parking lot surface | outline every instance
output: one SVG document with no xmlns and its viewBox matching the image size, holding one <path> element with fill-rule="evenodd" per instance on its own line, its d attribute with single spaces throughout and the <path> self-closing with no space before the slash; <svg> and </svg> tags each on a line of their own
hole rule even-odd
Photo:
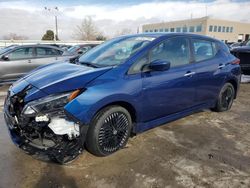
<svg viewBox="0 0 250 188">
<path fill-rule="evenodd" d="M 106 188 L 119 187 L 231 187 L 250 187 L 250 181 L 250 84 L 242 84 L 239 95 L 232 108 L 229 112 L 219 113 L 208 111 L 200 112 L 187 117 L 151 130 L 130 139 L 126 148 L 108 157 L 100 158 L 85 152 L 76 160 L 69 164 L 64 166 L 37 160 L 27 155 L 12 144 L 8 135 L 3 118 L 3 113 L 0 114 L 0 187 L 99 187 Z M 8 87 L 2 87 L 0 90 L 0 109 L 2 108 L 4 96 Z"/>
</svg>

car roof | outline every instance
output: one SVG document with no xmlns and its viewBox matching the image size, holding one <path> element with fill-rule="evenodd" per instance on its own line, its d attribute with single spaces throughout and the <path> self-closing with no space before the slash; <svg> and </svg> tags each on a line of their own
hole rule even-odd
<svg viewBox="0 0 250 188">
<path fill-rule="evenodd" d="M 215 38 L 214 38 L 207 36 L 198 34 L 188 33 L 178 33 L 174 32 L 168 33 L 164 32 L 152 33 L 148 32 L 150 33 L 144 33 L 128 35 L 120 36 L 123 37 L 153 37 L 158 38 L 163 37 L 180 36 L 197 37 L 205 39 L 217 41 L 221 42 L 221 41 Z"/>
<path fill-rule="evenodd" d="M 63 51 L 63 50 L 57 47 L 49 45 L 41 44 L 34 44 L 32 45 L 19 45 L 14 47 L 13 49 L 25 47 L 41 47 L 52 48 L 58 50 Z"/>
<path fill-rule="evenodd" d="M 77 44 L 73 46 L 78 46 L 82 47 L 87 46 L 96 46 L 100 44 L 92 43 L 88 43 L 86 44 Z"/>
</svg>

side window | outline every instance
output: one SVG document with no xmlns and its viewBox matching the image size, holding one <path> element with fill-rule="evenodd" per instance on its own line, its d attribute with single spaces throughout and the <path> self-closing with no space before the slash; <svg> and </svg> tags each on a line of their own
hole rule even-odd
<svg viewBox="0 0 250 188">
<path fill-rule="evenodd" d="M 25 59 L 32 58 L 33 56 L 33 48 L 20 48 L 16 50 L 15 50 L 12 52 L 8 54 L 9 61 L 10 60 L 14 60 Z"/>
<path fill-rule="evenodd" d="M 37 49 L 36 47 L 37 57 L 41 57 L 54 56 L 60 55 L 60 51 L 56 50 L 57 49 L 50 48 L 38 47 Z"/>
<path fill-rule="evenodd" d="M 151 57 L 150 62 L 154 61 L 155 60 L 165 60 L 170 62 L 171 63 L 170 67 L 175 67 L 185 65 L 190 63 L 190 55 L 189 44 L 187 39 L 183 37 L 178 37 L 167 40 L 156 46 L 151 52 Z"/>
<path fill-rule="evenodd" d="M 197 62 L 210 59 L 214 57 L 215 53 L 214 55 L 216 49 L 213 49 L 217 47 L 216 46 L 213 42 L 204 40 L 196 39 L 192 39 L 192 43 L 194 51 L 194 57 L 196 62 Z"/>
<path fill-rule="evenodd" d="M 128 74 L 133 74 L 140 73 L 142 70 L 144 66 L 145 65 L 149 63 L 149 57 L 148 52 L 147 54 L 139 58 L 131 67 L 128 72 Z"/>
<path fill-rule="evenodd" d="M 63 52 L 55 49 L 49 49 L 51 50 L 51 54 L 54 56 L 62 55 Z"/>
<path fill-rule="evenodd" d="M 46 56 L 46 49 L 44 48 L 36 48 L 37 56 L 40 57 Z"/>
</svg>

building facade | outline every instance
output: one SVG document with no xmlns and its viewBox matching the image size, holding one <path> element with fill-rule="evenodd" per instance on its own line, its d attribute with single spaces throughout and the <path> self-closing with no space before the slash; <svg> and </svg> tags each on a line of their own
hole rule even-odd
<svg viewBox="0 0 250 188">
<path fill-rule="evenodd" d="M 199 18 L 184 20 L 168 22 L 166 22 L 151 24 L 143 25 L 142 27 L 142 31 L 145 32 L 188 32 L 200 34 L 209 36 L 227 42 L 238 42 L 245 41 L 249 39 L 250 39 L 250 23 L 244 23 L 232 21 L 215 19 L 208 17 L 202 17 L 204 18 Z"/>
</svg>

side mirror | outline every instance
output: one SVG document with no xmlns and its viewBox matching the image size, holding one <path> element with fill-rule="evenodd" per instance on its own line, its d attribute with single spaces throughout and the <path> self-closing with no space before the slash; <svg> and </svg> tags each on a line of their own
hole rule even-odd
<svg viewBox="0 0 250 188">
<path fill-rule="evenodd" d="M 9 60 L 9 57 L 7 55 L 3 55 L 1 58 L 2 60 L 7 61 Z"/>
<path fill-rule="evenodd" d="M 155 71 L 165 71 L 170 69 L 170 64 L 172 64 L 168 61 L 164 60 L 156 60 L 152 61 L 149 65 L 149 69 Z"/>
<path fill-rule="evenodd" d="M 84 51 L 80 50 L 79 49 L 78 54 L 82 55 L 80 54 L 83 54 L 83 52 Z"/>
</svg>

